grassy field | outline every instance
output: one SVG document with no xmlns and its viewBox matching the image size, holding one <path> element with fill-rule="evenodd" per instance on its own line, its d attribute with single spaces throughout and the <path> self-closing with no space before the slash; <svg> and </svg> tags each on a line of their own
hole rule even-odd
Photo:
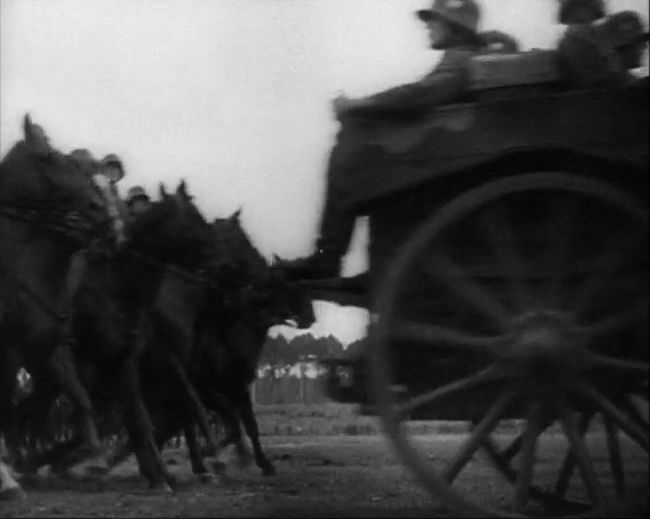
<svg viewBox="0 0 650 519">
<path fill-rule="evenodd" d="M 378 417 L 360 415 L 359 405 L 332 403 L 310 405 L 304 404 L 258 405 L 255 410 L 261 434 L 268 436 L 320 436 L 343 435 L 351 436 L 364 435 L 376 435 L 383 434 L 381 421 Z M 414 434 L 452 434 L 467 431 L 467 422 L 447 421 L 411 421 L 408 426 Z M 498 432 L 511 432 L 519 430 L 519 422 L 514 420 L 502 421 Z"/>
</svg>

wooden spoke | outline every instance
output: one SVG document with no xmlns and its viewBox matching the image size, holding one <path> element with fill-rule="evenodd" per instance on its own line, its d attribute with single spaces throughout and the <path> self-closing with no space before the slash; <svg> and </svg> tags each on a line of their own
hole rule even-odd
<svg viewBox="0 0 650 519">
<path fill-rule="evenodd" d="M 523 442 L 523 434 L 519 434 L 507 448 L 500 454 L 504 461 L 509 462 L 518 454 L 521 449 Z"/>
<path fill-rule="evenodd" d="M 472 279 L 464 270 L 453 263 L 449 258 L 438 255 L 427 265 L 427 272 L 432 276 L 442 282 L 456 295 L 484 316 L 489 317 L 500 331 L 506 331 L 509 320 L 508 312 L 496 298 Z"/>
<path fill-rule="evenodd" d="M 608 417 L 603 418 L 606 431 L 607 443 L 611 468 L 617 495 L 619 498 L 623 498 L 625 493 L 625 484 L 624 473 L 621 455 L 620 445 L 618 435 L 618 429 Z"/>
<path fill-rule="evenodd" d="M 533 480 L 533 473 L 537 440 L 542 431 L 541 407 L 539 403 L 535 402 L 529 406 L 527 417 L 527 426 L 523 436 L 519 469 L 517 476 L 516 486 L 514 500 L 514 508 L 516 512 L 523 513 L 527 504 L 529 495 L 529 489 Z"/>
<path fill-rule="evenodd" d="M 582 436 L 574 423 L 572 414 L 566 402 L 562 399 L 558 399 L 556 403 L 563 426 L 570 445 L 571 451 L 573 452 L 583 480 L 585 484 L 590 499 L 594 505 L 598 506 L 602 503 L 604 495 L 603 487 L 600 483 L 590 458 Z"/>
<path fill-rule="evenodd" d="M 561 302 L 561 286 L 567 276 L 569 267 L 568 260 L 568 253 L 570 248 L 573 229 L 572 225 L 577 215 L 577 206 L 575 198 L 563 197 L 559 199 L 554 198 L 550 208 L 547 224 L 548 253 L 545 263 L 549 268 L 551 277 L 546 299 L 546 303 L 550 306 L 558 306 Z"/>
<path fill-rule="evenodd" d="M 598 368 L 608 368 L 614 371 L 620 371 L 627 372 L 631 374 L 646 375 L 647 377 L 649 370 L 649 366 L 646 362 L 614 358 L 609 356 L 593 353 L 589 353 L 587 361 L 591 367 Z"/>
<path fill-rule="evenodd" d="M 641 304 L 618 314 L 611 316 L 595 324 L 579 327 L 580 331 L 584 332 L 594 337 L 622 330 L 647 317 L 647 300 L 645 304 Z"/>
<path fill-rule="evenodd" d="M 575 389 L 597 406 L 600 411 L 623 431 L 640 445 L 644 450 L 648 451 L 648 431 L 641 427 L 617 408 L 608 398 L 603 395 L 590 383 L 584 380 L 575 380 Z"/>
<path fill-rule="evenodd" d="M 485 229 L 491 246 L 502 270 L 502 275 L 507 281 L 510 297 L 519 313 L 523 311 L 530 305 L 526 283 L 526 272 L 515 245 L 515 238 L 510 225 L 503 213 L 502 209 L 493 206 L 481 213 L 481 223 Z"/>
<path fill-rule="evenodd" d="M 643 416 L 636 403 L 632 399 L 629 395 L 621 400 L 621 406 L 631 417 L 635 422 L 645 430 L 649 430 L 650 426 L 647 419 L 643 417 Z"/>
<path fill-rule="evenodd" d="M 569 483 L 575 467 L 576 459 L 574 452 L 570 447 L 563 461 L 560 473 L 554 490 L 555 496 L 564 497 L 568 489 Z M 593 417 L 593 413 L 582 413 L 578 427 L 578 431 L 581 436 L 584 436 L 588 428 L 590 422 Z"/>
<path fill-rule="evenodd" d="M 457 476 L 471 459 L 476 450 L 481 446 L 492 431 L 498 424 L 502 416 L 514 399 L 514 395 L 511 391 L 502 394 L 494 405 L 490 409 L 486 415 L 472 431 L 470 437 L 465 441 L 448 466 L 444 474 L 446 481 L 451 484 Z"/>
<path fill-rule="evenodd" d="M 518 454 L 521 449 L 523 442 L 523 434 L 519 434 L 512 442 L 512 443 L 503 450 L 500 455 L 503 460 L 508 463 Z M 545 429 L 551 425 L 552 421 L 548 421 L 543 424 L 543 429 Z"/>
<path fill-rule="evenodd" d="M 457 330 L 450 328 L 413 322 L 400 321 L 391 326 L 391 335 L 397 339 L 419 342 L 420 343 L 437 345 L 448 344 L 453 346 L 481 352 L 498 352 L 500 344 L 503 344 L 506 338 L 505 336 L 492 336 L 490 337 L 473 335 Z"/>
<path fill-rule="evenodd" d="M 638 245 L 644 241 L 638 236 L 626 236 L 624 240 L 619 241 L 618 246 L 614 245 L 609 250 L 617 251 L 604 257 L 601 265 L 599 265 L 598 271 L 591 274 L 587 281 L 576 291 L 573 303 L 574 312 L 576 316 L 583 315 L 592 308 L 593 304 L 605 289 L 617 270 L 622 267 L 625 261 L 633 252 Z"/>
<path fill-rule="evenodd" d="M 415 397 L 404 403 L 394 407 L 395 417 L 399 420 L 403 419 L 416 409 L 421 406 L 434 404 L 442 400 L 477 387 L 484 383 L 497 381 L 506 377 L 508 373 L 499 365 L 493 364 L 488 367 L 474 374 Z"/>
<path fill-rule="evenodd" d="M 490 460 L 497 468 L 504 477 L 511 483 L 516 483 L 518 477 L 518 473 L 511 466 L 504 456 L 504 452 L 499 452 L 499 449 L 492 439 L 488 437 L 484 441 L 482 447 Z M 554 496 L 551 495 L 532 485 L 529 489 L 529 495 L 534 499 L 541 502 L 545 502 L 553 500 Z"/>
</svg>

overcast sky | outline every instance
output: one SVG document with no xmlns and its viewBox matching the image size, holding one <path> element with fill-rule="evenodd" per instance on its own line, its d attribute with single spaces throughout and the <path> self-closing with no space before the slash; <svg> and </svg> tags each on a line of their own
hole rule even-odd
<svg viewBox="0 0 650 519">
<path fill-rule="evenodd" d="M 140 183 L 153 193 L 161 180 L 171 188 L 183 177 L 207 218 L 226 215 L 241 207 L 243 224 L 262 253 L 293 257 L 311 252 L 318 225 L 324 185 L 325 165 L 337 127 L 329 103 L 339 90 L 356 97 L 417 78 L 429 71 L 441 55 L 427 48 L 426 33 L 412 11 L 429 5 L 428 0 L 1 0 L 0 5 L 0 152 L 3 156 L 20 136 L 22 115 L 27 112 L 46 129 L 53 145 L 63 152 L 85 146 L 98 157 L 115 152 L 123 159 L 128 174 L 119 187 L 124 195 L 129 186 Z M 483 28 L 504 30 L 516 36 L 524 49 L 553 47 L 563 28 L 555 23 L 556 0 L 482 0 Z M 365 312 L 318 303 L 318 334 L 333 332 L 346 343 L 363 335 Z M 366 227 L 360 222 L 346 266 L 346 274 L 365 269 Z M 634 9 L 648 18 L 648 0 L 610 0 L 609 10 Z"/>
</svg>

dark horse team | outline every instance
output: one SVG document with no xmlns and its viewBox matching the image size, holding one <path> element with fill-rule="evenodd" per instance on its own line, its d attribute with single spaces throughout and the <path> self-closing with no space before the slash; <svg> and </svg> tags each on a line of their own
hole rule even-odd
<svg viewBox="0 0 650 519">
<path fill-rule="evenodd" d="M 242 456 L 248 454 L 242 436 L 242 425 L 251 439 L 256 461 L 265 475 L 275 472 L 262 450 L 249 392 L 267 330 L 278 323 L 309 327 L 314 321 L 312 307 L 254 247 L 240 224 L 239 213 L 210 223 L 198 212 L 183 182 L 170 194 L 161 186 L 159 201 L 148 201 L 144 210 L 130 212 L 116 195 L 114 165 L 121 166 L 115 156 L 109 156 L 102 167 L 93 167 L 86 151 L 64 155 L 51 148 L 43 129 L 25 116 L 23 137 L 2 160 L 0 178 L 0 427 L 10 464 L 18 473 L 31 473 L 48 464 L 51 472 L 63 474 L 73 465 L 86 460 L 92 469 L 107 470 L 133 451 L 142 475 L 152 488 L 168 490 L 174 482 L 161 457 L 161 448 L 173 436 L 184 433 L 194 473 L 204 479 L 212 477 L 202 457 L 216 454 L 219 448 L 233 442 Z M 60 408 L 62 395 L 72 411 L 64 417 L 73 432 L 64 439 L 51 432 L 52 411 Z M 0 468 L 3 497 L 19 496 L 20 490 L 4 464 Z M 212 417 L 218 417 L 227 433 L 220 442 L 216 436 Z M 106 437 L 124 438 L 111 452 L 106 452 Z M 197 430 L 204 440 L 200 446 Z"/>
</svg>

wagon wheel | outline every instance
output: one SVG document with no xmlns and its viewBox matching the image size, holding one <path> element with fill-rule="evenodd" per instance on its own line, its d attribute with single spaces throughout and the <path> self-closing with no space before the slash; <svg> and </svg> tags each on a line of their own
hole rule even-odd
<svg viewBox="0 0 650 519">
<path fill-rule="evenodd" d="M 640 410 L 634 398 L 647 394 L 648 369 L 647 356 L 647 211 L 635 199 L 599 181 L 562 173 L 531 173 L 494 180 L 453 199 L 424 222 L 397 253 L 377 291 L 368 353 L 377 407 L 387 433 L 400 457 L 433 496 L 465 511 L 490 515 L 577 514 L 597 515 L 634 504 L 635 488 L 647 499 L 647 460 L 648 442 L 647 397 Z M 419 414 L 427 418 L 460 419 L 474 424 L 451 458 L 426 450 L 428 446 L 408 421 Z M 502 486 L 494 490 L 487 507 L 468 496 L 462 473 L 479 451 L 494 469 L 478 479 Z M 409 393 L 399 398 L 391 388 L 406 384 Z M 521 435 L 511 434 L 505 443 L 506 427 L 521 427 Z"/>
</svg>

